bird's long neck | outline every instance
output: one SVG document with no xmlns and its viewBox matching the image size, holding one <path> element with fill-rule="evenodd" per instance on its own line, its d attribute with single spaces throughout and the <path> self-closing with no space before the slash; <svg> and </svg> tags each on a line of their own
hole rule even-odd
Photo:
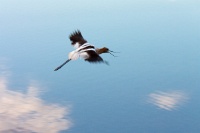
<svg viewBox="0 0 200 133">
<path fill-rule="evenodd" d="M 97 48 L 95 49 L 97 54 L 101 54 L 104 53 L 102 48 Z"/>
</svg>

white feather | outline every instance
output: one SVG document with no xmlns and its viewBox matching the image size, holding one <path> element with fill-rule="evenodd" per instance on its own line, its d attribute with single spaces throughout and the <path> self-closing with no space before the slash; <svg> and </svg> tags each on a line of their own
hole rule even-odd
<svg viewBox="0 0 200 133">
<path fill-rule="evenodd" d="M 69 59 L 73 60 L 77 60 L 79 57 L 79 53 L 75 50 L 71 52 L 70 51 L 69 56 L 68 54 Z"/>
<path fill-rule="evenodd" d="M 79 47 L 80 44 L 79 43 L 75 43 L 74 46 L 76 49 L 77 50 L 75 50 L 71 52 L 70 52 L 68 56 L 69 56 L 69 59 L 74 60 L 76 60 L 80 57 L 84 59 L 88 59 L 89 57 L 88 53 L 86 52 L 90 50 L 91 52 L 91 50 L 95 51 L 96 50 L 92 48 L 84 49 L 85 48 L 89 46 L 94 46 L 89 44 L 90 43 L 86 43 L 82 45 Z M 83 49 L 85 50 L 80 50 Z"/>
<path fill-rule="evenodd" d="M 81 50 L 81 52 L 91 51 L 95 51 L 95 49 L 91 48 L 87 49 Z"/>
<path fill-rule="evenodd" d="M 89 56 L 86 52 L 82 52 L 81 54 L 80 52 L 80 57 L 84 59 L 88 59 L 89 57 Z"/>
<path fill-rule="evenodd" d="M 78 42 L 73 45 L 75 49 L 79 48 L 80 44 Z"/>
</svg>

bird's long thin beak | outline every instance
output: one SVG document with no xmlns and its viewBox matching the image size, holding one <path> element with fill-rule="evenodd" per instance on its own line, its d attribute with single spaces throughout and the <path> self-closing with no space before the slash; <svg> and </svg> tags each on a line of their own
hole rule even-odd
<svg viewBox="0 0 200 133">
<path fill-rule="evenodd" d="M 109 50 L 109 52 L 115 53 L 119 53 L 121 52 L 116 52 Z"/>
<path fill-rule="evenodd" d="M 118 53 L 120 52 L 116 52 L 109 50 L 108 53 L 110 53 L 112 56 L 117 57 L 119 56 L 115 56 L 114 54 L 111 53 Z"/>
</svg>

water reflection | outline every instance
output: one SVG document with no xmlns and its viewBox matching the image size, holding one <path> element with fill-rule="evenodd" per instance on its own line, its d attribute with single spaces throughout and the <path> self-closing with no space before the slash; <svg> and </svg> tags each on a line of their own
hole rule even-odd
<svg viewBox="0 0 200 133">
<path fill-rule="evenodd" d="M 160 92 L 157 92 L 149 94 L 149 102 L 153 104 L 162 109 L 164 109 L 170 111 L 175 109 L 179 106 L 183 104 L 187 99 L 187 97 L 185 93 L 180 91 L 176 91 L 166 92 L 158 91 Z"/>
<path fill-rule="evenodd" d="M 59 106 L 55 104 L 47 104 L 41 99 L 37 96 L 38 92 L 37 90 L 38 88 L 33 85 L 28 86 L 28 88 L 27 93 L 23 93 L 12 91 L 7 88 L 7 79 L 4 77 L 0 77 L 0 128 L 0 132 L 3 133 L 7 133 L 11 132 L 18 133 L 18 132 L 23 133 L 30 133 L 34 132 L 41 133 L 56 133 L 62 130 L 65 130 L 69 128 L 71 124 L 69 120 L 64 118 L 69 112 L 67 108 Z"/>
</svg>

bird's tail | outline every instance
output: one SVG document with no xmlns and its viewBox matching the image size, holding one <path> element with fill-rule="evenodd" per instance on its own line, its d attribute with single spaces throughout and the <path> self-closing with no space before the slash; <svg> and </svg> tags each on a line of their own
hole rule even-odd
<svg viewBox="0 0 200 133">
<path fill-rule="evenodd" d="M 67 63 L 72 59 L 69 59 L 67 60 L 62 64 L 55 69 L 54 71 L 56 71 L 63 67 L 66 63 Z"/>
</svg>

